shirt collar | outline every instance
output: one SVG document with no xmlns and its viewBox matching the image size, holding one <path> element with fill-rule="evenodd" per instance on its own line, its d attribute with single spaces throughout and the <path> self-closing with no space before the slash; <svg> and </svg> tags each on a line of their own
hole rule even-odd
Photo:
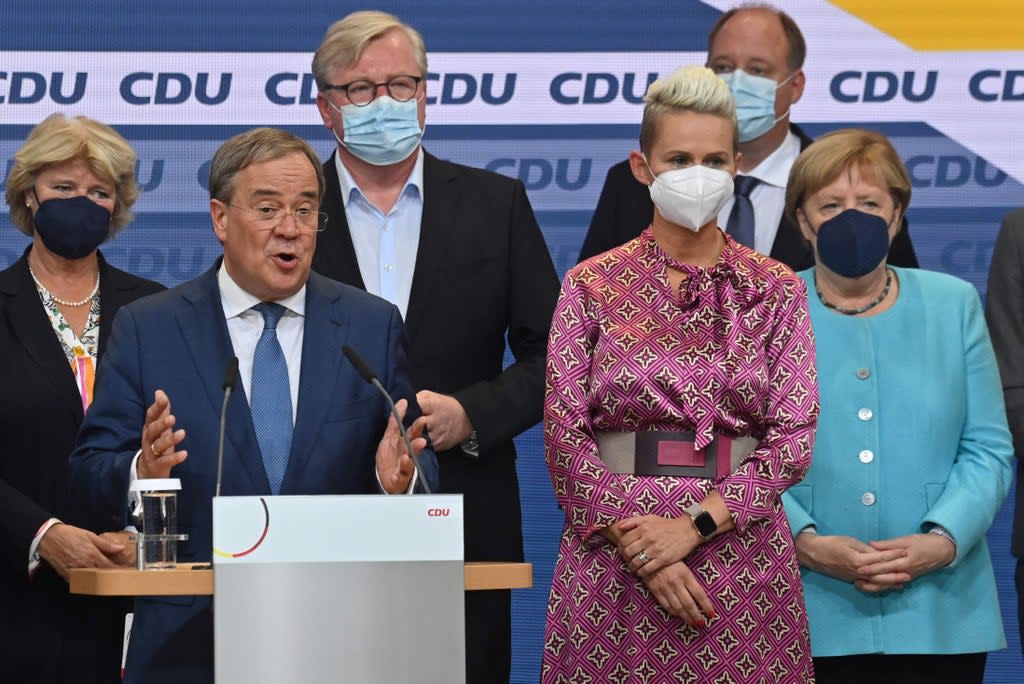
<svg viewBox="0 0 1024 684">
<path fill-rule="evenodd" d="M 220 291 L 222 304 L 227 320 L 239 316 L 261 302 L 260 299 L 242 289 L 231 277 L 222 262 L 217 274 L 218 286 Z M 304 317 L 306 298 L 306 284 L 300 290 L 292 295 L 276 302 L 295 314 Z"/>
<path fill-rule="evenodd" d="M 800 152 L 800 139 L 790 131 L 780 146 L 776 149 L 757 166 L 748 173 L 763 183 L 782 189 L 786 187 L 790 170 Z"/>
<path fill-rule="evenodd" d="M 343 205 L 347 209 L 349 203 L 354 197 L 365 196 L 342 161 L 340 153 L 334 155 Z M 417 149 L 417 158 L 413 168 L 403 187 L 399 196 L 403 196 L 411 188 L 415 189 L 419 196 L 423 197 L 423 176 L 424 154 L 422 146 Z"/>
</svg>

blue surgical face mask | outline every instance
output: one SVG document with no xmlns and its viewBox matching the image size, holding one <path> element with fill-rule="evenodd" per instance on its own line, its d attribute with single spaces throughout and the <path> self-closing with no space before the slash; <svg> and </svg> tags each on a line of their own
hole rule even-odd
<svg viewBox="0 0 1024 684">
<path fill-rule="evenodd" d="M 415 98 L 404 102 L 398 102 L 384 94 L 364 106 L 350 104 L 339 107 L 329 103 L 334 108 L 341 113 L 345 139 L 338 138 L 336 130 L 334 134 L 337 141 L 356 157 L 372 165 L 385 166 L 405 160 L 416 150 L 422 137 L 418 116 L 418 102 Z"/>
<path fill-rule="evenodd" d="M 836 274 L 849 278 L 856 278 L 872 272 L 887 255 L 889 248 L 889 225 L 883 217 L 853 209 L 848 209 L 822 223 L 817 230 L 817 252 L 821 263 Z"/>
<path fill-rule="evenodd" d="M 758 138 L 766 133 L 780 120 L 789 115 L 789 109 L 780 117 L 775 117 L 775 94 L 777 89 L 794 77 L 796 71 L 778 84 L 770 78 L 751 75 L 740 69 L 718 75 L 728 84 L 733 95 L 739 131 L 739 142 L 744 143 Z"/>
<path fill-rule="evenodd" d="M 46 248 L 58 255 L 67 259 L 79 259 L 88 256 L 109 236 L 111 212 L 83 195 L 70 198 L 57 198 L 44 201 L 39 204 L 33 220 L 35 228 Z"/>
</svg>

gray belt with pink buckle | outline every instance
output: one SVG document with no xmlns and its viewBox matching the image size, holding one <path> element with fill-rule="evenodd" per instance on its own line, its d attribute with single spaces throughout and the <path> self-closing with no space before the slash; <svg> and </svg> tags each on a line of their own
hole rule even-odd
<svg viewBox="0 0 1024 684">
<path fill-rule="evenodd" d="M 610 470 L 617 473 L 647 476 L 667 476 L 709 478 L 721 477 L 732 473 L 758 445 L 760 441 L 752 437 L 730 437 L 716 432 L 713 441 L 703 449 L 694 449 L 695 433 L 691 431 L 640 431 L 636 432 L 596 432 L 600 458 Z"/>
</svg>

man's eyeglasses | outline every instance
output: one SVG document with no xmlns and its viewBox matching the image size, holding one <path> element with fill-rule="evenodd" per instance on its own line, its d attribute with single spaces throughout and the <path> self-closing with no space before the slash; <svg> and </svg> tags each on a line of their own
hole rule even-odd
<svg viewBox="0 0 1024 684">
<path fill-rule="evenodd" d="M 291 216 L 300 230 L 308 232 L 317 232 L 325 230 L 328 221 L 328 215 L 308 207 L 301 207 L 293 211 L 288 211 L 280 207 L 267 205 L 248 208 L 233 204 L 227 203 L 231 207 L 242 210 L 252 215 L 260 228 L 270 230 L 275 229 L 283 223 L 286 216 Z"/>
<path fill-rule="evenodd" d="M 374 83 L 368 80 L 358 80 L 343 84 L 329 84 L 323 87 L 322 90 L 337 90 L 343 92 L 351 103 L 357 106 L 366 106 L 377 97 L 377 91 L 380 86 L 385 86 L 388 94 L 394 101 L 403 102 L 411 100 L 416 96 L 419 84 L 423 81 L 422 77 L 407 75 L 395 76 L 385 83 Z"/>
</svg>

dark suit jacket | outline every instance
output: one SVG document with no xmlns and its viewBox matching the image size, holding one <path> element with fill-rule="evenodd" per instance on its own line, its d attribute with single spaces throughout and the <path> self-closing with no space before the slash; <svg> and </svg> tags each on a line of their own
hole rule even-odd
<svg viewBox="0 0 1024 684">
<path fill-rule="evenodd" d="M 69 595 L 67 584 L 43 561 L 32 580 L 27 577 L 28 549 L 40 525 L 51 517 L 98 532 L 122 529 L 122 517 L 93 515 L 69 503 L 67 461 L 84 414 L 73 374 L 41 303 L 27 265 L 28 248 L 21 258 L 0 274 L 0 436 L 3 446 L 0 462 L 0 604 L 0 682 L 118 682 L 125 604 L 117 601 Z M 99 256 L 101 312 L 98 345 L 99 358 L 104 358 L 115 313 L 126 303 L 163 289 L 163 285 L 136 277 L 112 267 Z"/>
<path fill-rule="evenodd" d="M 466 560 L 518 561 L 523 557 L 518 490 L 515 478 L 513 437 L 541 420 L 547 335 L 559 287 L 554 267 L 521 182 L 493 173 L 447 162 L 426 154 L 424 164 L 424 201 L 418 250 L 406 319 L 414 387 L 454 395 L 464 407 L 479 436 L 481 458 L 473 461 L 456 449 L 439 455 L 443 491 L 465 493 Z M 331 218 L 326 230 L 319 235 L 313 265 L 317 272 L 364 289 L 344 210 L 334 156 L 325 164 L 326 190 L 322 208 Z M 506 338 L 517 361 L 503 371 Z"/>
<path fill-rule="evenodd" d="M 1018 459 L 1018 472 L 1016 480 L 1016 504 L 1012 532 L 1011 553 L 1018 558 L 1024 558 L 1024 474 L 1019 461 L 1024 451 L 1024 209 L 1017 209 L 1005 217 L 993 251 L 987 290 L 986 317 L 1000 371 L 1008 421 Z"/>
<path fill-rule="evenodd" d="M 212 545 L 211 499 L 215 488 L 217 435 L 226 360 L 233 355 L 217 284 L 217 265 L 200 277 L 121 311 L 115 321 L 108 353 L 98 383 L 97 398 L 83 425 L 79 443 L 70 460 L 74 491 L 93 509 L 111 517 L 125 513 L 131 462 L 137 452 L 145 411 L 158 387 L 167 391 L 178 426 L 188 430 L 182 446 L 190 457 L 171 472 L 183 482 L 179 498 L 179 531 L 191 535 L 179 547 L 179 562 L 210 561 Z M 311 273 L 307 288 L 299 395 L 292 451 L 280 494 L 378 493 L 374 456 L 388 416 L 387 403 L 340 354 L 343 344 L 358 350 L 394 397 L 410 399 L 412 417 L 418 412 L 409 376 L 401 318 L 395 307 L 378 298 Z M 138 598 L 126 669 L 126 682 L 212 682 L 212 618 L 208 596 Z M 228 403 L 222 495 L 270 495 L 270 491 L 244 391 L 239 386 Z M 435 456 L 425 449 L 420 461 L 428 480 L 437 483 Z"/>
<path fill-rule="evenodd" d="M 633 176 L 628 159 L 610 168 L 581 250 L 578 262 L 604 252 L 637 237 L 652 221 L 654 208 L 648 189 Z M 813 251 L 798 227 L 783 214 L 769 257 L 789 265 L 795 271 L 802 270 L 814 265 Z M 904 217 L 903 228 L 897 235 L 890 248 L 888 263 L 895 266 L 918 267 L 918 262 L 911 243 L 908 225 Z M 801 151 L 813 142 L 798 126 L 791 124 L 791 131 L 800 139 Z"/>
</svg>

